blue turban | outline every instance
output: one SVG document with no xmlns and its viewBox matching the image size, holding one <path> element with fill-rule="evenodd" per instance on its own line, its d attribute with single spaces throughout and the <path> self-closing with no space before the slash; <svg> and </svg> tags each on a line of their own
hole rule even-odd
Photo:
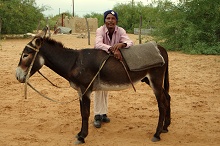
<svg viewBox="0 0 220 146">
<path fill-rule="evenodd" d="M 113 10 L 109 10 L 105 12 L 104 13 L 104 23 L 105 21 L 105 20 L 108 14 L 111 14 L 116 17 L 117 22 L 118 20 L 118 16 L 117 12 L 116 12 Z"/>
</svg>

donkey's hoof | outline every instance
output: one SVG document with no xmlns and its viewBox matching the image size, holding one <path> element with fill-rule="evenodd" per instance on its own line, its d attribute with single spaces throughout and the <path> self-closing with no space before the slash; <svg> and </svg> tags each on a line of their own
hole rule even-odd
<svg viewBox="0 0 220 146">
<path fill-rule="evenodd" d="M 162 133 L 168 133 L 168 130 L 164 130 L 163 128 Z"/>
<path fill-rule="evenodd" d="M 85 143 L 86 142 L 84 142 L 77 140 L 75 141 L 75 145 L 77 145 Z"/>
<path fill-rule="evenodd" d="M 77 145 L 85 143 L 85 142 L 84 138 L 80 137 L 78 134 L 74 137 L 78 139 L 75 141 L 75 145 Z"/>
<path fill-rule="evenodd" d="M 153 137 L 151 140 L 152 142 L 156 142 L 160 141 L 160 138 Z"/>
</svg>

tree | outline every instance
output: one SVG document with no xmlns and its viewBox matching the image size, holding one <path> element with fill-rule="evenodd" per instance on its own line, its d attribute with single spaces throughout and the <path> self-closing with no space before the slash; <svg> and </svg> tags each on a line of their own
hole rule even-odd
<svg viewBox="0 0 220 146">
<path fill-rule="evenodd" d="M 31 32 L 36 29 L 39 21 L 40 20 L 44 19 L 44 17 L 42 13 L 45 9 L 45 7 L 40 8 L 36 6 L 35 0 L 9 0 L 11 1 L 5 0 L 0 0 L 0 16 L 2 19 L 2 34 L 15 34 Z"/>
<path fill-rule="evenodd" d="M 119 14 L 119 20 L 118 25 L 123 27 L 127 32 L 132 33 L 134 32 L 134 28 L 139 28 L 140 16 L 142 16 L 143 24 L 144 24 L 143 27 L 145 28 L 149 28 L 153 26 L 155 22 L 156 19 L 154 14 L 156 13 L 155 10 L 155 8 L 151 5 L 143 5 L 143 3 L 141 2 L 136 2 L 138 3 L 132 2 L 131 2 L 127 4 L 116 4 L 113 9 Z"/>
<path fill-rule="evenodd" d="M 154 36 L 157 37 L 158 41 L 163 41 L 164 45 L 173 50 L 180 50 L 191 53 L 196 54 L 220 54 L 220 48 L 219 50 L 220 44 L 220 0 L 209 0 L 211 1 L 203 0 L 188 0 L 183 1 L 177 5 L 175 5 L 168 1 L 164 2 L 160 1 L 157 6 L 158 13 L 157 15 L 158 19 L 157 23 L 157 28 Z"/>
</svg>

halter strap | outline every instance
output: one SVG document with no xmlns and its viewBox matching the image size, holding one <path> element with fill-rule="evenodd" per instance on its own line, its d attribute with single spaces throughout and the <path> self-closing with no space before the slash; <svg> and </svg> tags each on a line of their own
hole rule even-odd
<svg viewBox="0 0 220 146">
<path fill-rule="evenodd" d="M 30 72 L 32 68 L 37 55 L 39 51 L 40 50 L 29 45 L 26 45 L 26 47 L 33 49 L 33 50 L 37 52 L 35 53 L 32 61 L 27 71 L 28 72 L 26 77 L 25 80 L 25 89 L 24 87 L 25 93 L 25 99 L 27 99 L 27 86 L 30 75 Z"/>
<path fill-rule="evenodd" d="M 39 52 L 39 49 L 37 48 L 35 48 L 27 44 L 26 47 L 27 47 L 37 52 Z"/>
</svg>

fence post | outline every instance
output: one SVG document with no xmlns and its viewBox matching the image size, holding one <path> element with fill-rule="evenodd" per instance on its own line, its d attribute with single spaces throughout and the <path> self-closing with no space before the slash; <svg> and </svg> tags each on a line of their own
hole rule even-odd
<svg viewBox="0 0 220 146">
<path fill-rule="evenodd" d="M 0 50 L 2 50 L 1 39 L 1 34 L 2 24 L 2 20 L 0 16 L 0 48 L 1 46 Z"/>
<path fill-rule="evenodd" d="M 47 21 L 48 31 L 49 37 L 51 37 L 50 29 L 49 22 L 49 18 L 47 16 L 46 23 Z"/>
<path fill-rule="evenodd" d="M 89 24 L 87 18 L 84 19 L 86 19 L 86 23 L 88 35 L 88 45 L 90 45 L 90 35 Z"/>
<path fill-rule="evenodd" d="M 142 42 L 141 38 L 141 34 L 142 22 L 142 14 L 140 17 L 139 32 L 139 44 L 143 43 Z"/>
</svg>

